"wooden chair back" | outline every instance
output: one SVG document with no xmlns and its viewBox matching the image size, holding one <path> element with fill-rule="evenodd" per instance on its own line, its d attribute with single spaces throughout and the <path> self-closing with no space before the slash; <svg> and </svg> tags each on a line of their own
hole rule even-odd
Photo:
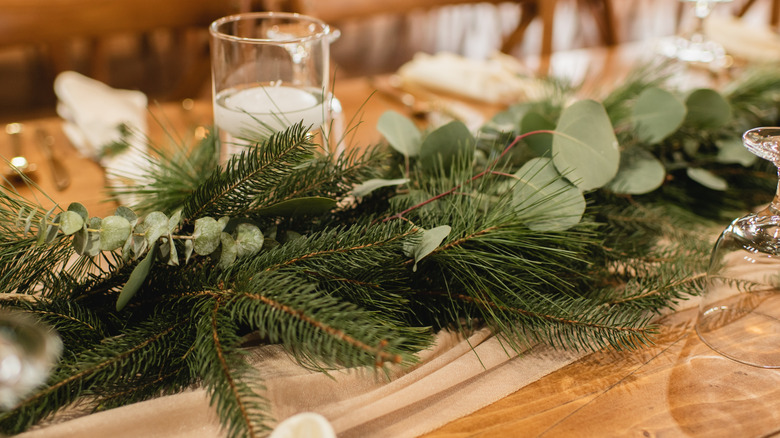
<svg viewBox="0 0 780 438">
<path fill-rule="evenodd" d="M 51 86 L 56 75 L 63 70 L 76 70 L 113 86 L 140 89 L 149 93 L 151 98 L 164 100 L 180 98 L 204 90 L 209 77 L 208 50 L 208 25 L 217 18 L 240 11 L 244 0 L 0 0 L 0 48 L 7 50 L 24 50 L 26 64 L 34 84 L 30 94 L 31 106 L 51 106 L 54 98 Z M 117 67 L 117 39 L 121 39 L 122 49 L 129 46 L 128 60 L 121 62 L 129 68 Z M 163 51 L 151 36 L 162 32 L 169 43 Z"/>
<path fill-rule="evenodd" d="M 363 0 L 266 0 L 278 7 L 282 5 L 289 10 L 317 17 L 324 21 L 337 23 L 342 20 L 365 18 L 375 15 L 392 13 L 401 14 L 451 5 L 485 2 L 494 4 L 512 2 L 520 4 L 520 17 L 519 24 L 503 42 L 501 51 L 510 52 L 521 44 L 528 26 L 535 20 L 540 20 L 542 25 L 542 33 L 540 53 L 547 56 L 553 52 L 553 29 L 555 13 L 558 0 L 401 0 L 385 1 Z M 593 11 L 595 17 L 605 44 L 615 44 L 617 40 L 613 22 L 611 0 L 577 0 L 578 4 Z"/>
<path fill-rule="evenodd" d="M 125 33 L 134 33 L 138 34 L 161 28 L 179 29 L 197 27 L 205 28 L 214 19 L 238 11 L 238 6 L 231 1 L 215 0 L 0 0 L 0 46 L 36 43 L 51 43 L 79 37 L 101 37 Z"/>
</svg>

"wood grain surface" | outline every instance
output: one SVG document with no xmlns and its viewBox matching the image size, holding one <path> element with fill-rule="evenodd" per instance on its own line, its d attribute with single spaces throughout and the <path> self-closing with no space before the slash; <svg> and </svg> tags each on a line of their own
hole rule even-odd
<svg viewBox="0 0 780 438">
<path fill-rule="evenodd" d="M 543 378 L 500 401 L 423 436 L 427 438 L 486 437 L 762 437 L 780 433 L 780 371 L 753 367 L 736 363 L 713 352 L 698 337 L 692 327 L 698 310 L 694 307 L 664 318 L 655 345 L 641 350 L 624 352 L 602 351 L 592 354 Z"/>
</svg>

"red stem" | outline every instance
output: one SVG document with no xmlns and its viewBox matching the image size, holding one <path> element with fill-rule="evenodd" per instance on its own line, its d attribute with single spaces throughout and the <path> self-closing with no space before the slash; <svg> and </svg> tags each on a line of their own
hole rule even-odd
<svg viewBox="0 0 780 438">
<path fill-rule="evenodd" d="M 383 222 L 402 218 L 405 214 L 451 194 L 462 187 L 464 185 L 472 182 L 482 177 L 487 174 L 492 172 L 492 168 L 515 146 L 522 140 L 531 135 L 544 133 L 555 134 L 555 131 L 549 130 L 536 130 L 516 136 L 514 140 L 503 150 L 499 157 L 495 159 L 491 165 L 481 172 L 475 175 L 466 181 L 455 186 L 448 190 L 400 212 L 384 219 Z"/>
</svg>

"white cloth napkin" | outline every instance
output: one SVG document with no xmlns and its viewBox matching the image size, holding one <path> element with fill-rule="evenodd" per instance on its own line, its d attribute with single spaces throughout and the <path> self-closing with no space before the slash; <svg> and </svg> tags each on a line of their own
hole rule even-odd
<svg viewBox="0 0 780 438">
<path fill-rule="evenodd" d="M 526 76 L 521 65 L 511 57 L 498 53 L 485 60 L 467 58 L 448 52 L 441 52 L 434 55 L 417 53 L 412 60 L 400 67 L 398 73 L 404 83 L 418 85 L 434 90 L 489 103 L 514 103 L 529 95 L 535 85 L 535 80 Z"/>
<path fill-rule="evenodd" d="M 767 26 L 758 25 L 730 15 L 713 15 L 704 22 L 704 33 L 714 41 L 722 45 L 726 52 L 734 57 L 754 62 L 765 63 L 780 61 L 780 35 Z"/>
<path fill-rule="evenodd" d="M 144 167 L 147 162 L 147 96 L 139 91 L 116 89 L 96 80 L 73 71 L 66 71 L 59 74 L 54 80 L 54 90 L 58 99 L 57 114 L 64 119 L 63 131 L 80 153 L 97 161 L 105 168 L 109 185 L 115 187 L 135 184 L 142 180 Z M 117 154 L 111 155 L 104 154 L 106 148 L 117 142 L 126 141 L 130 147 Z M 120 199 L 123 204 L 130 204 L 133 200 L 127 197 Z"/>
</svg>

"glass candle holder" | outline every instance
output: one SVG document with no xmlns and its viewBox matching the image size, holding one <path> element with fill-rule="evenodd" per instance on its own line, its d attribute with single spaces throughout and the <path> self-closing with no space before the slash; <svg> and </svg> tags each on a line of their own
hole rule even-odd
<svg viewBox="0 0 780 438">
<path fill-rule="evenodd" d="M 270 12 L 266 13 L 246 13 L 223 17 L 210 25 L 214 118 L 222 149 L 223 160 L 246 140 L 255 141 L 261 140 L 296 123 L 300 123 L 314 131 L 319 131 L 329 118 L 330 78 L 330 44 L 339 34 L 328 25 L 317 19 L 299 14 Z"/>
</svg>

